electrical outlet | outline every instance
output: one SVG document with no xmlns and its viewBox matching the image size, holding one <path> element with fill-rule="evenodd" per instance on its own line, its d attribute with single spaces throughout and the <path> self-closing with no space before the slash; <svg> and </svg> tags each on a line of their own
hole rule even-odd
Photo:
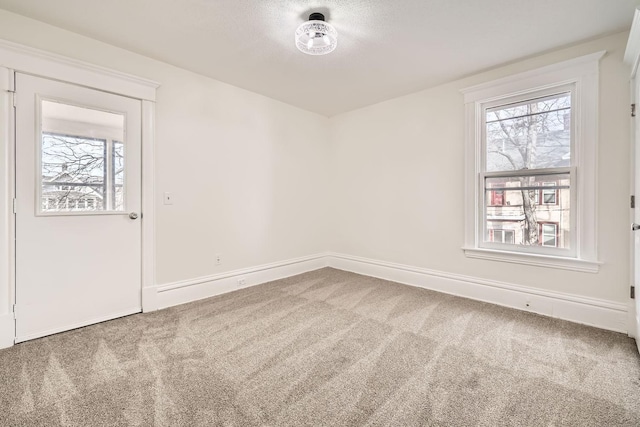
<svg viewBox="0 0 640 427">
<path fill-rule="evenodd" d="M 238 287 L 242 287 L 246 286 L 246 279 L 244 278 L 239 278 L 237 282 L 238 286 Z"/>
<path fill-rule="evenodd" d="M 220 265 L 222 262 L 222 256 L 219 254 L 218 253 L 215 257 L 215 263 L 216 265 Z"/>
<path fill-rule="evenodd" d="M 172 205 L 173 203 L 173 196 L 171 192 L 164 192 L 163 198 L 164 204 L 165 205 Z"/>
</svg>

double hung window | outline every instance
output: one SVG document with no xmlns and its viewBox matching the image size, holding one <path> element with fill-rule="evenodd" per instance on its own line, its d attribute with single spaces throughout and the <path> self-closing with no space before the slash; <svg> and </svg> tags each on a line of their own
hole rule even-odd
<svg viewBox="0 0 640 427">
<path fill-rule="evenodd" d="M 573 161 L 573 135 L 572 104 L 574 85 L 564 85 L 482 104 L 482 168 L 480 177 L 484 198 L 481 210 L 483 234 L 480 247 L 573 256 L 575 252 L 575 244 L 572 240 L 576 234 L 571 200 L 575 198 L 575 186 L 571 185 L 575 171 Z M 545 243 L 540 226 L 544 222 L 552 222 L 558 225 L 557 239 L 551 244 Z M 515 238 L 507 240 L 495 239 L 491 231 L 510 229 Z"/>
<path fill-rule="evenodd" d="M 463 90 L 467 116 L 465 254 L 471 257 L 592 272 L 598 272 L 596 230 L 596 181 L 598 78 L 598 63 L 604 52 L 593 54 L 490 82 Z"/>
</svg>

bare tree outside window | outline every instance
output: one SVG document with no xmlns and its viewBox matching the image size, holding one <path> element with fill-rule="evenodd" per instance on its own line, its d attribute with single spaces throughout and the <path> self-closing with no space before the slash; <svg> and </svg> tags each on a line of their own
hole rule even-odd
<svg viewBox="0 0 640 427">
<path fill-rule="evenodd" d="M 516 236 L 513 243 L 521 245 L 541 245 L 541 221 L 557 224 L 564 239 L 553 240 L 557 247 L 568 247 L 570 228 L 570 177 L 569 168 L 571 164 L 571 93 L 567 92 L 487 109 L 485 119 L 485 169 L 489 176 L 485 180 L 485 193 L 504 191 L 504 206 L 492 206 L 488 200 L 485 209 L 486 229 L 513 229 Z M 558 194 L 553 199 L 549 194 Z"/>
<path fill-rule="evenodd" d="M 124 210 L 124 152 L 122 142 L 105 139 L 96 139 L 84 137 L 43 132 L 41 152 L 42 179 L 41 208 L 43 212 Z"/>
</svg>

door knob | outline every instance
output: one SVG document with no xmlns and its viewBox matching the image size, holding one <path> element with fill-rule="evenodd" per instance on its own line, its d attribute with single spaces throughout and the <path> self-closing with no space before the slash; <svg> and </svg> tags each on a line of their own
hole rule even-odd
<svg viewBox="0 0 640 427">
<path fill-rule="evenodd" d="M 632 231 L 635 231 L 640 230 L 640 224 L 632 223 Z"/>
<path fill-rule="evenodd" d="M 133 220 L 137 219 L 138 217 L 138 213 L 134 212 L 132 212 L 129 214 L 129 218 Z"/>
</svg>

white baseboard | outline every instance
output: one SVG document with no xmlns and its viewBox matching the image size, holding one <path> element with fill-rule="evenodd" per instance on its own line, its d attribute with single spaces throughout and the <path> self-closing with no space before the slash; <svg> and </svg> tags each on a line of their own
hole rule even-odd
<svg viewBox="0 0 640 427">
<path fill-rule="evenodd" d="M 334 268 L 432 290 L 536 313 L 618 332 L 628 333 L 628 308 L 627 304 L 544 290 L 438 271 L 335 253 L 329 253 L 328 258 L 328 265 Z"/>
<path fill-rule="evenodd" d="M 9 314 L 0 315 L 0 349 L 10 347 L 14 345 L 15 325 L 13 315 L 13 313 L 7 313 Z"/>
<path fill-rule="evenodd" d="M 338 269 L 468 298 L 540 314 L 623 333 L 629 333 L 628 304 L 544 290 L 462 275 L 336 253 L 320 254 L 183 281 L 165 284 L 150 288 L 143 288 L 143 311 L 151 311 L 198 300 L 329 266 Z M 245 285 L 238 286 L 239 279 L 245 279 Z"/>
<path fill-rule="evenodd" d="M 160 285 L 154 288 L 144 288 L 143 293 L 143 311 L 151 311 L 155 309 L 160 309 L 201 299 L 288 277 L 328 266 L 327 254 L 320 254 L 267 264 L 189 280 Z M 239 280 L 245 280 L 245 285 L 239 285 Z"/>
</svg>

